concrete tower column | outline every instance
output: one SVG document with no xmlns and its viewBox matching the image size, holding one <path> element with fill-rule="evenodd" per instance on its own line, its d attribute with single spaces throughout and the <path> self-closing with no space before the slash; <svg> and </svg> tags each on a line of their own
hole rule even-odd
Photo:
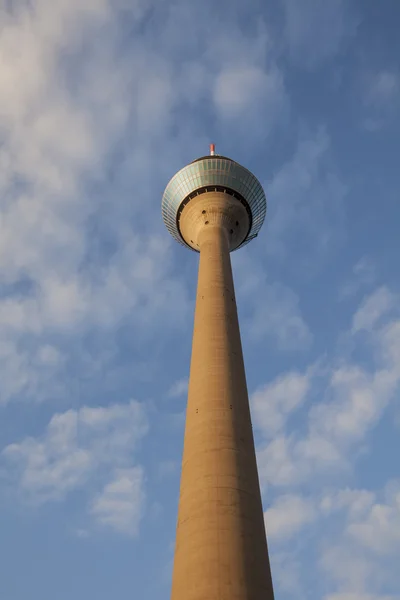
<svg viewBox="0 0 400 600">
<path fill-rule="evenodd" d="M 242 203 L 228 194 L 213 192 L 200 195 L 185 207 L 180 217 L 180 226 L 183 237 L 200 250 L 200 256 L 182 470 L 171 600 L 274 600 L 250 414 L 237 311 L 229 251 L 248 231 L 249 217 Z"/>
</svg>

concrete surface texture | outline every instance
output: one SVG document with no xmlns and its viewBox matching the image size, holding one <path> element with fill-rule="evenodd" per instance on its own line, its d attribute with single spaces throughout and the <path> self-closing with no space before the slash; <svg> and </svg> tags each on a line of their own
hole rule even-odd
<svg viewBox="0 0 400 600">
<path fill-rule="evenodd" d="M 183 457 L 171 600 L 273 600 L 273 592 L 245 374 L 229 250 L 238 245 L 248 229 L 248 216 L 242 204 L 227 194 L 214 192 L 203 194 L 184 208 L 180 220 L 180 230 L 186 241 L 200 250 L 200 257 Z"/>
</svg>

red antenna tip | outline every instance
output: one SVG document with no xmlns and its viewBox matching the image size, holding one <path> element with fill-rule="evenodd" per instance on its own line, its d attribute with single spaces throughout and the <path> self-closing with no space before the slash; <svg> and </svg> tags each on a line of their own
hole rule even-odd
<svg viewBox="0 0 400 600">
<path fill-rule="evenodd" d="M 211 156 L 215 155 L 215 144 L 211 143 L 210 146 L 210 154 Z"/>
</svg>

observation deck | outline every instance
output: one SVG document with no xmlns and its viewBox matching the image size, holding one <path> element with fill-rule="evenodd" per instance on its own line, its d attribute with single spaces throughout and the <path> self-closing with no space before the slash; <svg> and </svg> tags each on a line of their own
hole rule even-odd
<svg viewBox="0 0 400 600">
<path fill-rule="evenodd" d="M 230 249 L 235 250 L 248 243 L 258 235 L 266 215 L 266 197 L 260 182 L 249 170 L 229 158 L 215 154 L 211 144 L 211 154 L 197 159 L 176 173 L 165 189 L 162 200 L 162 217 L 169 232 L 179 243 L 195 251 L 199 251 L 192 239 L 188 240 L 183 236 L 180 225 L 180 220 L 183 210 L 190 202 L 203 194 L 220 193 L 219 197 L 223 198 L 222 194 L 226 194 L 240 203 L 247 211 L 246 229 L 237 239 L 237 243 Z M 205 209 L 203 210 L 205 223 L 207 218 Z"/>
</svg>

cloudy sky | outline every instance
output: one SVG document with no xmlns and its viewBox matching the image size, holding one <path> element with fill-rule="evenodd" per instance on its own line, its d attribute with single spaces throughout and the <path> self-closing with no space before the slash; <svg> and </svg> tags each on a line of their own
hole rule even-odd
<svg viewBox="0 0 400 600">
<path fill-rule="evenodd" d="M 399 0 L 202 0 L 0 0 L 0 596 L 2 600 L 164 599 L 169 597 L 198 257 L 170 240 L 161 220 L 160 202 L 163 189 L 176 170 L 207 152 L 209 142 L 253 171 L 267 190 L 268 219 L 257 241 L 232 255 L 275 588 L 277 600 L 400 600 L 400 507 L 400 360 L 399 261 L 400 9 Z"/>
</svg>

